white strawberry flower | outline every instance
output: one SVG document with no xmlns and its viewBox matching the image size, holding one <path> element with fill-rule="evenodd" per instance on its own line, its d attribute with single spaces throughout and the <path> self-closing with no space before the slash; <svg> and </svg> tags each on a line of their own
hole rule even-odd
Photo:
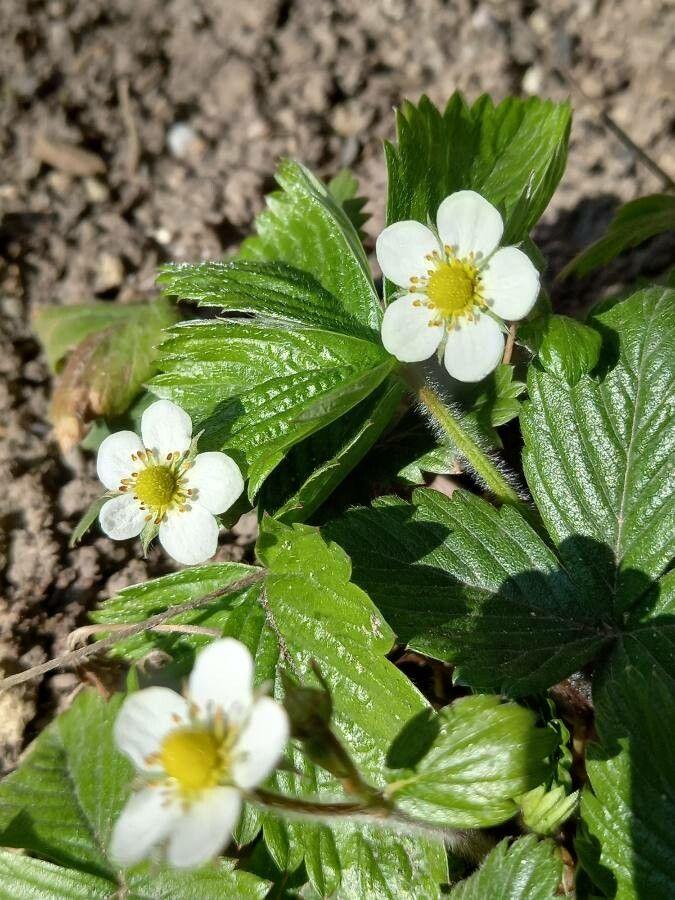
<svg viewBox="0 0 675 900">
<path fill-rule="evenodd" d="M 500 362 L 504 347 L 503 320 L 515 321 L 524 318 L 533 307 L 539 292 L 539 273 L 526 254 L 515 246 L 499 247 L 504 228 L 502 217 L 496 208 L 475 191 L 463 190 L 445 197 L 437 212 L 436 232 L 417 221 L 399 221 L 385 228 L 376 241 L 376 255 L 384 275 L 405 291 L 386 308 L 381 330 L 383 344 L 388 351 L 403 362 L 416 362 L 428 359 L 437 351 L 450 375 L 462 381 L 475 382 L 487 376 Z"/>
<path fill-rule="evenodd" d="M 123 704 L 114 725 L 114 739 L 119 749 L 129 757 L 139 772 L 141 785 L 128 801 L 114 827 L 110 848 L 111 857 L 122 867 L 129 867 L 151 856 L 165 859 L 171 866 L 182 868 L 198 866 L 215 857 L 226 846 L 239 819 L 243 794 L 259 785 L 275 768 L 289 739 L 290 729 L 287 711 L 270 697 L 256 695 L 253 689 L 253 661 L 247 648 L 238 641 L 228 638 L 213 642 L 200 653 L 190 676 L 186 698 L 166 687 L 150 687 L 130 695 Z"/>
<path fill-rule="evenodd" d="M 141 437 L 131 431 L 120 431 L 107 436 L 100 446 L 97 458 L 97 475 L 108 491 L 118 493 L 104 504 L 99 515 L 100 528 L 112 539 L 123 540 L 138 536 L 147 525 L 157 526 L 159 540 L 167 553 L 179 562 L 188 565 L 204 562 L 216 553 L 219 527 L 215 516 L 228 510 L 243 492 L 244 482 L 237 464 L 223 452 L 192 453 L 192 423 L 188 414 L 170 400 L 158 400 L 145 410 L 141 419 Z"/>
</svg>

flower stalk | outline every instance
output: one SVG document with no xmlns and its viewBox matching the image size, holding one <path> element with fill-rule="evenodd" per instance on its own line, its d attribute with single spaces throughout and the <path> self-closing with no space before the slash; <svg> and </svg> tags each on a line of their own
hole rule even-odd
<svg viewBox="0 0 675 900">
<path fill-rule="evenodd" d="M 531 519 L 531 511 L 523 498 L 513 483 L 513 477 L 504 473 L 504 465 L 498 465 L 480 445 L 476 439 L 468 430 L 462 420 L 446 403 L 437 391 L 427 383 L 418 384 L 412 376 L 410 382 L 418 402 L 437 428 L 452 444 L 468 467 L 499 504 L 509 504 L 516 507 L 526 518 Z"/>
</svg>

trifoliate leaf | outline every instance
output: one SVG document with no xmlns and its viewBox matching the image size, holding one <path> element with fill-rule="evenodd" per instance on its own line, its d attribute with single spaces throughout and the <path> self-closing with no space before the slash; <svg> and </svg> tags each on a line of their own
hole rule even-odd
<svg viewBox="0 0 675 900">
<path fill-rule="evenodd" d="M 286 263 L 311 275 L 331 294 L 335 296 L 345 310 L 364 325 L 379 332 L 382 311 L 373 283 L 366 256 L 357 232 L 345 211 L 321 182 L 299 163 L 286 160 L 278 168 L 276 178 L 282 190 L 267 197 L 267 209 L 256 218 L 257 236 L 244 241 L 240 254 L 241 259 Z"/>
<path fill-rule="evenodd" d="M 675 229 L 675 196 L 664 194 L 657 194 L 640 198 L 625 204 L 618 209 L 605 235 L 573 259 L 560 273 L 559 278 L 565 278 L 572 274 L 582 276 L 609 263 L 623 251 L 636 246 L 653 236 Z"/>
<path fill-rule="evenodd" d="M 43 311 L 36 320 L 35 326 L 53 367 L 70 351 L 69 357 L 55 384 L 50 413 L 56 436 L 63 449 L 69 449 L 83 438 L 90 422 L 99 416 L 115 418 L 125 412 L 141 389 L 144 382 L 154 374 L 157 348 L 162 338 L 162 331 L 180 318 L 174 306 L 165 300 L 117 306 L 109 303 L 91 306 L 54 308 Z"/>
<path fill-rule="evenodd" d="M 524 466 L 528 483 L 548 530 L 557 543 L 566 569 L 586 589 L 586 604 L 611 617 L 627 609 L 643 593 L 651 579 L 658 577 L 671 558 L 675 516 L 674 464 L 675 432 L 672 427 L 672 401 L 675 394 L 675 291 L 651 287 L 593 317 L 591 324 L 603 333 L 603 356 L 599 365 L 607 367 L 603 378 L 584 376 L 572 387 L 554 376 L 531 367 L 529 378 L 530 402 L 524 405 L 521 420 L 525 441 Z"/>
<path fill-rule="evenodd" d="M 413 769 L 398 769 L 390 775 L 389 793 L 398 807 L 414 817 L 445 827 L 474 828 L 499 824 L 513 817 L 520 809 L 516 798 L 548 777 L 550 766 L 545 760 L 554 750 L 555 736 L 550 730 L 535 726 L 535 713 L 514 703 L 502 703 L 497 696 L 477 695 L 459 699 L 438 712 L 436 721 L 430 724 L 438 730 L 429 749 Z"/>
<path fill-rule="evenodd" d="M 525 794 L 519 799 L 523 823 L 526 829 L 542 836 L 553 835 L 558 832 L 561 826 L 576 810 L 579 800 L 579 794 L 578 790 L 568 795 L 563 785 L 559 785 L 548 791 L 544 785 L 540 785 Z"/>
<path fill-rule="evenodd" d="M 581 377 L 592 372 L 599 362 L 602 340 L 600 332 L 579 322 L 564 316 L 553 315 L 547 318 L 541 333 L 538 351 L 538 361 L 547 373 L 566 382 L 571 387 L 577 384 Z"/>
<path fill-rule="evenodd" d="M 383 787 L 383 772 L 390 743 L 407 722 L 426 708 L 425 701 L 407 678 L 386 659 L 394 638 L 370 599 L 350 581 L 350 560 L 338 546 L 326 543 L 316 529 L 297 525 L 291 528 L 266 517 L 262 524 L 257 554 L 270 571 L 265 581 L 232 598 L 225 597 L 179 619 L 218 628 L 246 643 L 255 657 L 257 683 L 272 682 L 275 695 L 283 698 L 282 669 L 300 683 L 319 686 L 310 664 L 315 659 L 331 690 L 334 727 L 367 778 Z M 310 881 L 323 896 L 339 891 L 343 870 L 350 883 L 372 879 L 373 890 L 360 896 L 375 898 L 383 877 L 391 876 L 392 896 L 402 896 L 421 885 L 431 898 L 447 873 L 445 850 L 439 842 L 417 837 L 403 837 L 386 829 L 349 824 L 329 825 L 288 820 L 250 810 L 246 836 L 251 841 L 257 832 L 256 821 L 263 823 L 265 839 L 276 863 L 282 871 L 293 871 L 304 861 Z M 213 563 L 125 589 L 95 616 L 101 622 L 134 622 L 171 605 L 208 593 L 229 580 L 236 581 L 247 567 Z M 288 756 L 293 770 L 276 772 L 271 783 L 290 796 L 337 799 L 344 796 L 340 783 L 312 764 L 296 749 Z M 147 634 L 117 644 L 117 653 L 135 659 L 154 646 L 172 652 L 187 665 L 205 638 L 192 635 Z M 365 868 L 357 873 L 357 861 Z"/>
<path fill-rule="evenodd" d="M 112 828 L 131 789 L 134 768 L 114 746 L 111 730 L 122 699 L 118 694 L 107 704 L 96 692 L 82 692 L 70 708 L 41 733 L 19 768 L 0 783 L 0 846 L 22 848 L 47 861 L 1 853 L 0 858 L 0 897 L 64 897 L 109 897 L 123 891 L 130 900 L 165 897 L 187 900 L 194 897 L 213 898 L 227 894 L 252 900 L 265 896 L 269 884 L 248 873 L 235 871 L 231 860 L 196 872 L 176 872 L 163 868 L 140 867 L 126 873 L 120 872 L 107 854 Z"/>
<path fill-rule="evenodd" d="M 197 429 L 204 429 L 202 446 L 225 450 L 235 457 L 248 474 L 250 498 L 255 495 L 263 482 L 292 446 L 344 414 L 375 390 L 393 369 L 397 363 L 379 344 L 349 335 L 311 328 L 292 331 L 252 324 L 236 324 L 225 322 L 189 323 L 174 330 L 163 346 L 160 364 L 163 372 L 152 381 L 152 391 L 175 401 L 190 413 Z"/>
<path fill-rule="evenodd" d="M 553 841 L 539 841 L 533 836 L 525 836 L 510 844 L 506 838 L 486 857 L 479 870 L 467 879 L 454 886 L 450 893 L 451 900 L 554 900 L 562 874 L 562 861 Z"/>
<path fill-rule="evenodd" d="M 418 490 L 412 505 L 396 500 L 381 500 L 371 509 L 354 509 L 325 528 L 325 534 L 342 545 L 352 557 L 355 581 L 369 593 L 401 641 L 421 652 L 458 665 L 458 677 L 480 690 L 497 689 L 517 696 L 546 688 L 581 667 L 611 639 L 605 626 L 597 622 L 585 602 L 583 592 L 560 566 L 558 558 L 515 509 L 505 506 L 498 510 L 480 498 L 458 489 L 450 499 L 433 490 Z"/>
<path fill-rule="evenodd" d="M 504 244 L 516 243 L 524 239 L 543 213 L 564 171 L 571 116 L 569 104 L 558 105 L 535 98 L 524 100 L 511 97 L 496 106 L 484 95 L 470 107 L 460 93 L 455 93 L 442 113 L 424 96 L 417 107 L 406 101 L 396 113 L 397 143 L 385 145 L 389 181 L 387 207 L 387 223 L 410 219 L 433 222 L 439 205 L 446 196 L 460 189 L 474 189 L 505 213 Z"/>
</svg>

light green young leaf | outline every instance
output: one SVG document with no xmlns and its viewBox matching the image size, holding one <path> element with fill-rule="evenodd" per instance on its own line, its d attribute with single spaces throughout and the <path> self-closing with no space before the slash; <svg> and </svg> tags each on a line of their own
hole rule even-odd
<svg viewBox="0 0 675 900">
<path fill-rule="evenodd" d="M 506 838 L 486 857 L 479 870 L 467 879 L 454 886 L 450 894 L 451 900 L 554 900 L 562 874 L 562 861 L 554 843 L 550 841 L 539 841 L 533 836 L 525 836 L 510 844 Z"/>
<path fill-rule="evenodd" d="M 548 791 L 544 785 L 540 785 L 522 796 L 519 800 L 523 822 L 526 829 L 542 836 L 553 835 L 559 830 L 561 826 L 575 811 L 579 802 L 579 791 L 567 794 L 564 785 L 559 785 Z"/>
<path fill-rule="evenodd" d="M 247 471 L 249 479 L 249 497 L 254 497 L 263 482 L 292 446 L 349 411 L 378 387 L 396 364 L 380 345 L 356 337 L 312 328 L 292 331 L 252 324 L 235 324 L 223 322 L 187 323 L 174 330 L 171 338 L 162 346 L 161 367 L 164 372 L 153 380 L 152 391 L 178 403 L 190 413 L 197 428 L 205 430 L 201 445 L 229 451 Z M 326 408 L 315 414 L 322 400 L 326 401 Z"/>
<path fill-rule="evenodd" d="M 605 235 L 575 257 L 562 271 L 558 277 L 562 279 L 572 274 L 583 276 L 596 269 L 608 264 L 624 250 L 637 246 L 651 237 L 675 229 L 675 196 L 664 194 L 657 194 L 640 198 L 625 204 L 618 209 Z"/>
<path fill-rule="evenodd" d="M 502 703 L 497 695 L 476 695 L 461 698 L 439 711 L 435 720 L 427 721 L 424 727 L 438 730 L 427 752 L 412 769 L 399 769 L 391 773 L 389 792 L 398 807 L 413 816 L 443 827 L 476 828 L 499 824 L 513 817 L 519 810 L 518 797 L 547 778 L 551 766 L 545 760 L 553 751 L 556 739 L 552 731 L 535 726 L 535 713 L 514 703 Z"/>
<path fill-rule="evenodd" d="M 382 311 L 371 276 L 367 259 L 358 234 L 346 212 L 321 182 L 299 163 L 286 160 L 278 168 L 276 178 L 282 190 L 267 197 L 267 208 L 256 220 L 257 236 L 244 241 L 240 254 L 241 259 L 286 263 L 311 275 L 331 294 L 338 298 L 343 308 L 365 326 L 379 332 Z"/>
<path fill-rule="evenodd" d="M 344 547 L 352 558 L 355 581 L 369 593 L 401 641 L 415 650 L 458 665 L 457 677 L 480 690 L 499 690 L 516 696 L 547 688 L 591 659 L 611 637 L 586 605 L 582 589 L 570 580 L 552 551 L 515 509 L 504 506 L 499 510 L 472 494 L 456 490 L 450 499 L 433 490 L 417 490 L 412 505 L 396 500 L 380 500 L 370 509 L 355 509 L 326 527 L 325 533 Z"/>
<path fill-rule="evenodd" d="M 673 462 L 675 431 L 672 427 L 672 405 L 675 394 L 675 291 L 650 287 L 595 316 L 590 323 L 604 334 L 602 362 L 607 370 L 602 380 L 583 375 L 574 387 L 530 366 L 529 385 L 530 400 L 520 416 L 525 440 L 524 467 L 529 486 L 549 532 L 558 544 L 563 563 L 578 583 L 586 585 L 586 604 L 605 611 L 606 616 L 620 615 L 644 592 L 650 580 L 658 577 L 670 561 L 673 551 L 672 536 L 675 531 L 675 466 Z"/>
<path fill-rule="evenodd" d="M 474 189 L 503 211 L 505 216 L 504 242 L 508 244 L 522 241 L 537 222 L 547 205 L 564 170 L 571 117 L 569 104 L 558 105 L 535 98 L 524 100 L 512 97 L 495 106 L 486 95 L 469 107 L 461 94 L 455 93 L 442 113 L 424 96 L 417 107 L 406 101 L 397 112 L 397 144 L 385 144 L 389 180 L 386 223 L 409 219 L 434 221 L 439 204 L 448 194 L 461 189 Z"/>
</svg>

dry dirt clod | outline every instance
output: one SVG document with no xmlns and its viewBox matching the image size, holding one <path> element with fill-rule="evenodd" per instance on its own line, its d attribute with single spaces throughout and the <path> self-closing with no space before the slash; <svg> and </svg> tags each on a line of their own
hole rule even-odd
<svg viewBox="0 0 675 900">
<path fill-rule="evenodd" d="M 75 176 L 83 177 L 99 175 L 106 171 L 106 166 L 102 159 L 95 154 L 76 145 L 39 134 L 33 145 L 33 155 L 37 160 L 63 172 Z"/>
</svg>

